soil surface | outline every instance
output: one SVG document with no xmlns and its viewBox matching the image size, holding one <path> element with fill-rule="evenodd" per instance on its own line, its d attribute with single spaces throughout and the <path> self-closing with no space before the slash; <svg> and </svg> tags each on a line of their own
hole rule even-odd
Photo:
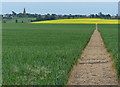
<svg viewBox="0 0 120 87">
<path fill-rule="evenodd" d="M 80 60 L 79 58 L 77 63 L 73 68 L 70 74 L 67 85 L 118 85 L 118 81 L 116 72 L 112 65 L 113 65 L 113 63 L 111 59 L 112 59 L 110 55 L 107 51 L 104 44 L 100 34 L 98 31 L 97 26 L 96 24 L 96 28 L 88 44 L 84 50 L 82 54 Z"/>
</svg>

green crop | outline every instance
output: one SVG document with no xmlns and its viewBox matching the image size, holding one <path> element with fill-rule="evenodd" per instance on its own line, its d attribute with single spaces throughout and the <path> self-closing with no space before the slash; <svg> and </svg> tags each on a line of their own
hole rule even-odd
<svg viewBox="0 0 120 87">
<path fill-rule="evenodd" d="M 78 58 L 80 58 L 80 53 L 81 55 L 82 51 L 88 42 L 95 28 L 95 25 L 83 24 L 26 24 L 22 24 L 18 23 L 18 24 L 13 23 L 9 24 L 10 23 L 4 23 L 3 26 L 3 61 L 3 85 L 62 85 L 66 84 L 69 74 L 73 66 Z"/>
</svg>

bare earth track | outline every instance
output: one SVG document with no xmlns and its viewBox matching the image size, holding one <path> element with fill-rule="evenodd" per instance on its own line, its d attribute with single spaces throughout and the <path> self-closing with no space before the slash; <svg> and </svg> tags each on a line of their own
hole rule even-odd
<svg viewBox="0 0 120 87">
<path fill-rule="evenodd" d="M 117 79 L 116 72 L 112 66 L 113 62 L 112 62 L 110 54 L 109 54 L 105 48 L 103 41 L 99 32 L 98 31 L 97 26 L 96 24 L 96 28 L 88 44 L 84 50 L 83 53 L 77 63 L 73 68 L 69 77 L 67 85 L 118 85 L 118 81 Z"/>
</svg>

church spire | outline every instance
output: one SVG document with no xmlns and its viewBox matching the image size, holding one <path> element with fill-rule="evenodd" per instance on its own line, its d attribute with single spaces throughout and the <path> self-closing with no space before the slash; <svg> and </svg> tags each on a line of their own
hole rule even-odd
<svg viewBox="0 0 120 87">
<path fill-rule="evenodd" d="M 24 14 L 26 14 L 26 11 L 24 7 L 23 15 Z"/>
</svg>

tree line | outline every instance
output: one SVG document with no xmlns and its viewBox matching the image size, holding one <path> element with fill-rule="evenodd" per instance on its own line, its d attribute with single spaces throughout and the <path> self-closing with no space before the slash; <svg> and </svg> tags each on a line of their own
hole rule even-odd
<svg viewBox="0 0 120 87">
<path fill-rule="evenodd" d="M 118 17 L 119 19 L 118 14 L 116 16 L 112 16 L 109 14 L 104 14 L 101 12 L 100 12 L 97 14 L 83 15 L 72 15 L 74 14 L 64 15 L 50 14 L 40 15 L 42 14 L 32 14 L 28 13 L 24 14 L 22 13 L 18 13 L 18 14 L 13 11 L 12 10 L 12 14 L 5 14 L 5 16 L 2 15 L 4 20 L 4 17 L 6 19 L 21 18 L 25 17 L 28 18 L 36 18 L 36 20 L 30 20 L 33 21 L 39 21 L 50 20 L 65 19 L 70 19 L 85 18 L 95 18 L 110 19 L 118 19 Z"/>
<path fill-rule="evenodd" d="M 96 18 L 109 19 L 118 19 L 118 17 L 119 19 L 118 14 L 116 16 L 112 16 L 109 14 L 104 14 L 101 12 L 97 14 L 83 15 L 71 15 L 73 14 L 65 15 L 59 15 L 53 14 L 39 15 L 37 16 L 36 21 L 38 20 L 41 21 L 46 20 L 50 20 L 63 19 L 71 19 L 84 18 Z"/>
</svg>

